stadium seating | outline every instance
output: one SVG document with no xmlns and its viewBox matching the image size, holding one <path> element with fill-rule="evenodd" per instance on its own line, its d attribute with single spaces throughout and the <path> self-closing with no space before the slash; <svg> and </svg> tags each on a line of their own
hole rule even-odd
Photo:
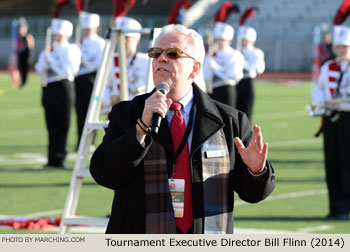
<svg viewBox="0 0 350 252">
<path fill-rule="evenodd" d="M 297 72 L 311 72 L 313 31 L 315 26 L 325 23 L 329 26 L 331 26 L 333 18 L 342 0 L 252 0 L 237 0 L 233 2 L 240 7 L 240 15 L 248 6 L 257 6 L 259 9 L 254 18 L 246 20 L 246 24 L 255 28 L 258 33 L 258 40 L 256 45 L 264 50 L 266 56 L 267 70 L 272 71 Z M 216 3 L 209 6 L 204 15 L 190 25 L 194 28 L 207 33 L 213 28 L 213 18 L 216 12 L 225 0 L 221 0 Z M 227 21 L 237 29 L 239 21 L 239 15 L 233 13 Z"/>
<path fill-rule="evenodd" d="M 249 6 L 257 6 L 259 10 L 254 18 L 246 20 L 246 24 L 255 28 L 258 33 L 258 40 L 256 45 L 264 51 L 266 56 L 267 71 L 302 72 L 311 72 L 313 31 L 315 26 L 325 24 L 331 27 L 333 16 L 343 0 L 235 0 L 234 2 L 240 7 L 241 13 Z M 204 5 L 201 10 L 204 14 L 197 19 L 190 21 L 189 26 L 197 30 L 204 36 L 213 28 L 213 18 L 216 12 L 225 0 L 197 0 L 188 12 L 195 11 L 199 11 L 198 6 Z M 45 29 L 50 23 L 50 16 L 31 16 L 27 18 L 31 27 L 30 30 L 37 40 L 37 46 L 35 52 L 35 57 L 37 57 L 38 52 L 43 48 L 45 35 Z M 142 9 L 139 11 L 129 12 L 142 23 L 144 27 L 151 27 L 164 25 L 166 21 L 168 13 L 164 13 L 164 16 L 142 14 Z M 10 48 L 11 44 L 10 40 L 11 36 L 11 25 L 13 18 L 9 17 L 0 17 L 0 46 L 3 48 Z M 107 28 L 111 23 L 111 16 L 106 15 L 102 15 L 101 22 L 101 35 L 104 35 Z M 8 54 L 7 49 L 0 52 L 0 67 L 7 67 Z M 239 15 L 233 13 L 227 21 L 237 29 L 239 21 Z M 77 22 L 77 17 L 71 17 L 70 19 L 73 23 Z M 292 48 L 295 50 L 285 50 Z"/>
</svg>

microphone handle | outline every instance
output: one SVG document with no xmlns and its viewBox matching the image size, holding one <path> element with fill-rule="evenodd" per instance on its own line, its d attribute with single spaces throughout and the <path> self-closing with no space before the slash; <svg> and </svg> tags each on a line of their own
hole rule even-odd
<svg viewBox="0 0 350 252">
<path fill-rule="evenodd" d="M 161 117 L 158 113 L 154 113 L 152 119 L 151 127 L 151 131 L 152 133 L 156 133 L 156 134 L 158 133 L 162 118 Z"/>
<path fill-rule="evenodd" d="M 159 128 L 161 124 L 162 117 L 157 113 L 154 113 L 152 118 L 151 127 L 151 131 L 152 133 L 156 133 L 157 134 L 159 130 Z M 157 90 L 159 91 L 163 94 L 166 95 L 166 90 L 162 89 Z"/>
</svg>

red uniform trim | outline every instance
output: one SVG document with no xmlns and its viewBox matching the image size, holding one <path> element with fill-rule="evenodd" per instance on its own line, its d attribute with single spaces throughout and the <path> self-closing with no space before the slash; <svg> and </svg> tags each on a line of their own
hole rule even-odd
<svg viewBox="0 0 350 252">
<path fill-rule="evenodd" d="M 330 63 L 329 66 L 329 70 L 334 71 L 340 72 L 340 68 L 339 64 L 335 61 L 334 61 Z"/>
<path fill-rule="evenodd" d="M 117 68 L 119 65 L 119 61 L 118 57 L 114 57 L 114 63 Z"/>
</svg>

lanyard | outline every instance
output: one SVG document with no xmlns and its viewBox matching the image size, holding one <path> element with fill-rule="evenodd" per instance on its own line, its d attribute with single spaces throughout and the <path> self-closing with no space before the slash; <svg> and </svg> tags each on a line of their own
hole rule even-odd
<svg viewBox="0 0 350 252">
<path fill-rule="evenodd" d="M 132 58 L 130 62 L 129 66 L 132 67 L 136 58 L 136 56 L 137 52 Z"/>
<path fill-rule="evenodd" d="M 348 71 L 350 64 L 349 62 L 346 66 L 346 67 L 344 71 L 340 71 L 340 75 L 338 80 L 337 82 L 337 86 L 336 91 L 334 96 L 336 97 L 340 97 L 341 96 L 340 91 L 340 87 L 343 76 L 344 73 Z"/>
<path fill-rule="evenodd" d="M 186 129 L 185 133 L 177 150 L 176 153 L 174 153 L 172 164 L 173 164 L 172 171 L 172 179 L 174 176 L 175 172 L 175 168 L 176 160 L 181 153 L 185 146 L 189 135 L 193 125 L 194 106 L 195 103 L 194 100 L 190 111 L 190 117 Z"/>
</svg>

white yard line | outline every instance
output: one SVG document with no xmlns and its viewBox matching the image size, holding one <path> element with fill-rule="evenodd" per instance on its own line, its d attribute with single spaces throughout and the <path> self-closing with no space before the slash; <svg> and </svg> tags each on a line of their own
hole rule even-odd
<svg viewBox="0 0 350 252">
<path fill-rule="evenodd" d="M 9 131 L 1 132 L 0 134 L 0 138 L 15 137 L 29 136 L 38 135 L 42 135 L 46 133 L 46 130 L 42 129 L 39 129 L 35 130 L 25 130 L 13 131 Z"/>
<path fill-rule="evenodd" d="M 44 153 L 19 153 L 9 156 L 0 156 L 0 164 L 3 165 L 37 165 L 41 166 L 46 163 L 47 159 L 47 158 Z M 67 160 L 76 160 L 77 154 L 75 153 L 71 153 L 67 155 Z M 18 167 L 19 170 L 26 170 L 26 168 L 24 167 Z M 13 167 L 11 168 L 6 169 L 15 171 L 16 168 Z M 30 167 L 31 170 L 34 167 Z"/>
<path fill-rule="evenodd" d="M 314 227 L 304 228 L 297 230 L 298 233 L 311 233 L 317 231 L 322 231 L 329 230 L 333 228 L 332 226 L 324 225 L 322 226 L 318 226 Z"/>
<path fill-rule="evenodd" d="M 17 116 L 15 117 L 26 115 L 32 114 L 36 114 L 43 113 L 43 109 L 39 108 L 30 108 L 32 109 L 25 108 L 21 108 L 19 109 L 8 109 L 0 111 L 0 116 Z"/>
<path fill-rule="evenodd" d="M 244 228 L 234 228 L 234 234 L 293 234 L 293 233 L 295 234 L 296 232 L 284 230 L 280 230 L 262 229 Z"/>
<path fill-rule="evenodd" d="M 55 210 L 52 210 L 39 212 L 31 213 L 24 215 L 0 215 L 0 220 L 9 219 L 15 219 L 13 218 L 20 219 L 35 218 L 39 218 L 44 216 L 48 216 L 50 217 L 53 215 L 60 215 L 63 213 L 63 209 L 59 209 Z"/>
<path fill-rule="evenodd" d="M 286 112 L 285 112 L 260 114 L 254 114 L 254 119 L 260 120 L 265 119 L 280 119 L 287 118 L 304 117 L 308 117 L 307 111 L 305 110 L 302 111 Z"/>
<path fill-rule="evenodd" d="M 319 190 L 315 190 L 298 192 L 282 194 L 274 195 L 268 197 L 261 202 L 264 202 L 269 201 L 282 199 L 286 199 L 300 197 L 304 197 L 318 195 L 327 193 L 327 190 L 325 189 L 321 189 Z M 236 202 L 235 201 L 235 206 L 238 206 L 250 204 L 250 203 L 240 200 Z"/>
<path fill-rule="evenodd" d="M 322 138 L 310 138 L 308 139 L 300 139 L 283 141 L 275 142 L 269 142 L 269 147 L 274 147 L 272 148 L 281 147 L 296 146 L 305 145 L 322 144 Z"/>
<path fill-rule="evenodd" d="M 63 213 L 63 209 L 55 209 L 57 210 L 52 210 L 40 212 L 32 213 L 25 215 L 26 217 L 31 218 L 36 218 L 44 216 L 61 215 Z"/>
</svg>

